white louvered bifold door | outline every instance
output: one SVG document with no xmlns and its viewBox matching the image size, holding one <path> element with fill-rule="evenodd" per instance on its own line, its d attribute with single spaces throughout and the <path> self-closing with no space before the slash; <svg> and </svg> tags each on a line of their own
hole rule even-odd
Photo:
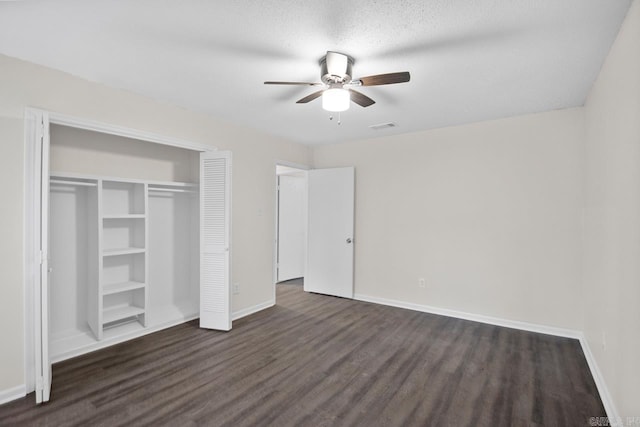
<svg viewBox="0 0 640 427">
<path fill-rule="evenodd" d="M 200 154 L 200 327 L 227 331 L 231 329 L 230 255 L 231 171 L 231 152 L 205 152 Z"/>
<path fill-rule="evenodd" d="M 35 391 L 36 403 L 49 402 L 52 379 L 52 366 L 49 348 L 50 335 L 49 330 L 50 319 L 49 258 L 48 252 L 49 244 L 49 150 L 50 143 L 49 136 L 49 120 L 48 113 L 40 112 L 36 113 L 27 113 L 27 138 L 34 139 L 35 157 L 39 159 L 40 177 L 40 182 L 36 184 L 37 188 L 35 193 L 39 195 L 38 204 L 40 220 L 37 233 L 39 252 L 40 273 L 37 278 L 34 293 L 36 321 L 34 323 L 34 331 L 35 341 L 34 345 L 35 367 Z"/>
</svg>

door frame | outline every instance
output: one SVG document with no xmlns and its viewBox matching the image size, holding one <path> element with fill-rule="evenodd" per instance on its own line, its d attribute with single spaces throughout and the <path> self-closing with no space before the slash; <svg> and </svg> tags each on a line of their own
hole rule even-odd
<svg viewBox="0 0 640 427">
<path fill-rule="evenodd" d="M 218 151 L 217 147 L 162 135 L 146 131 L 109 124 L 89 119 L 67 115 L 27 106 L 24 112 L 24 212 L 23 235 L 24 260 L 23 277 L 24 323 L 24 369 L 25 395 L 35 390 L 36 374 L 35 339 L 42 339 L 42 336 L 36 337 L 35 325 L 39 321 L 40 307 L 35 298 L 37 288 L 40 284 L 39 278 L 40 266 L 40 251 L 39 234 L 41 218 L 39 184 L 42 178 L 42 164 L 39 152 L 38 126 L 54 124 L 118 136 L 200 152 Z M 50 143 L 46 140 L 47 150 Z"/>
<path fill-rule="evenodd" d="M 279 200 L 277 167 L 280 166 L 295 168 L 304 171 L 308 171 L 312 169 L 310 166 L 293 162 L 281 160 L 276 160 L 274 164 L 274 214 L 274 230 L 275 230 L 273 242 L 273 268 L 272 272 L 273 292 L 273 301 L 276 302 L 277 267 L 278 257 L 278 241 L 279 231 L 278 227 L 279 219 Z M 305 201 L 307 191 L 305 186 Z M 306 245 L 306 232 L 305 234 L 305 247 Z M 306 256 L 305 261 L 306 263 Z"/>
</svg>

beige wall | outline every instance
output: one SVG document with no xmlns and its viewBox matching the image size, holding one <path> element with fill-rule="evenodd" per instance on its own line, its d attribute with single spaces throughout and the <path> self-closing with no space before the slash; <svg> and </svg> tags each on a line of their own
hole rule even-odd
<svg viewBox="0 0 640 427">
<path fill-rule="evenodd" d="M 640 2 L 635 0 L 587 101 L 585 109 L 586 125 L 586 163 L 585 172 L 586 194 L 585 225 L 584 291 L 586 299 L 584 308 L 585 334 L 619 412 L 621 416 L 640 416 L 640 267 Z"/>
<path fill-rule="evenodd" d="M 22 229 L 23 207 L 23 157 L 22 130 L 24 123 L 22 119 L 0 117 L 0 177 L 5 183 L 1 191 L 2 203 L 0 209 L 0 336 L 0 391 L 23 384 L 23 368 L 24 364 L 23 351 L 24 344 L 23 319 L 23 234 Z"/>
<path fill-rule="evenodd" d="M 58 125 L 50 125 L 50 171 L 75 173 L 157 181 L 197 182 L 199 171 L 199 152 L 96 132 Z"/>
<path fill-rule="evenodd" d="M 582 330 L 580 277 L 581 241 L 583 109 L 573 109 L 493 121 L 398 136 L 320 147 L 314 150 L 314 167 L 354 165 L 356 170 L 355 293 L 359 294 L 562 328 Z M 417 287 L 420 276 L 426 279 L 426 288 Z"/>
<path fill-rule="evenodd" d="M 305 164 L 310 164 L 310 151 L 307 147 L 217 120 L 210 116 L 193 112 L 119 90 L 110 88 L 43 67 L 0 55 L 0 179 L 6 183 L 3 192 L 0 227 L 0 251 L 2 262 L 0 274 L 0 391 L 23 384 L 23 244 L 22 240 L 23 218 L 23 116 L 25 107 L 30 106 L 111 124 L 138 129 L 203 144 L 212 145 L 233 151 L 233 281 L 240 284 L 241 293 L 234 296 L 234 311 L 254 306 L 273 298 L 272 268 L 274 231 L 275 169 L 276 159 Z"/>
</svg>

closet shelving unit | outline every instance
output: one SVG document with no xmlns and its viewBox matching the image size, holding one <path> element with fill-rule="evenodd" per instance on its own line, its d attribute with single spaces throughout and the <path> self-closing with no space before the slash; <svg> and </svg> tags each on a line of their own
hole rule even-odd
<svg viewBox="0 0 640 427">
<path fill-rule="evenodd" d="M 148 184 L 109 179 L 99 179 L 100 231 L 99 246 L 101 254 L 99 269 L 98 304 L 98 320 L 92 328 L 98 339 L 102 339 L 104 329 L 111 327 L 130 320 L 138 320 L 142 326 L 147 326 L 146 311 L 148 304 L 147 279 L 148 275 L 147 248 L 147 240 Z"/>
<path fill-rule="evenodd" d="M 61 354 L 72 348 L 90 346 L 97 341 L 116 339 L 124 334 L 129 334 L 148 327 L 150 318 L 149 249 L 149 197 L 165 193 L 183 193 L 196 196 L 198 192 L 198 184 L 179 182 L 162 182 L 87 175 L 73 173 L 51 172 L 50 183 L 53 192 L 76 188 L 86 193 L 86 229 L 87 249 L 86 320 L 94 340 L 88 339 L 86 333 L 61 341 Z M 156 319 L 151 326 L 169 319 L 162 315 L 155 315 Z M 162 312 L 162 307 L 155 307 L 156 313 Z"/>
</svg>

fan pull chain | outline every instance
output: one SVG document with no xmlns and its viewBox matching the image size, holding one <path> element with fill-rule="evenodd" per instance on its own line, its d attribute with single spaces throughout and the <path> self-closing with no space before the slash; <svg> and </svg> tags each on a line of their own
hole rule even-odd
<svg viewBox="0 0 640 427">
<path fill-rule="evenodd" d="M 341 114 L 342 113 L 338 112 L 338 117 L 337 124 L 340 125 L 341 125 Z M 334 117 L 332 116 L 334 115 L 330 115 L 329 118 L 330 121 L 332 121 Z"/>
</svg>

